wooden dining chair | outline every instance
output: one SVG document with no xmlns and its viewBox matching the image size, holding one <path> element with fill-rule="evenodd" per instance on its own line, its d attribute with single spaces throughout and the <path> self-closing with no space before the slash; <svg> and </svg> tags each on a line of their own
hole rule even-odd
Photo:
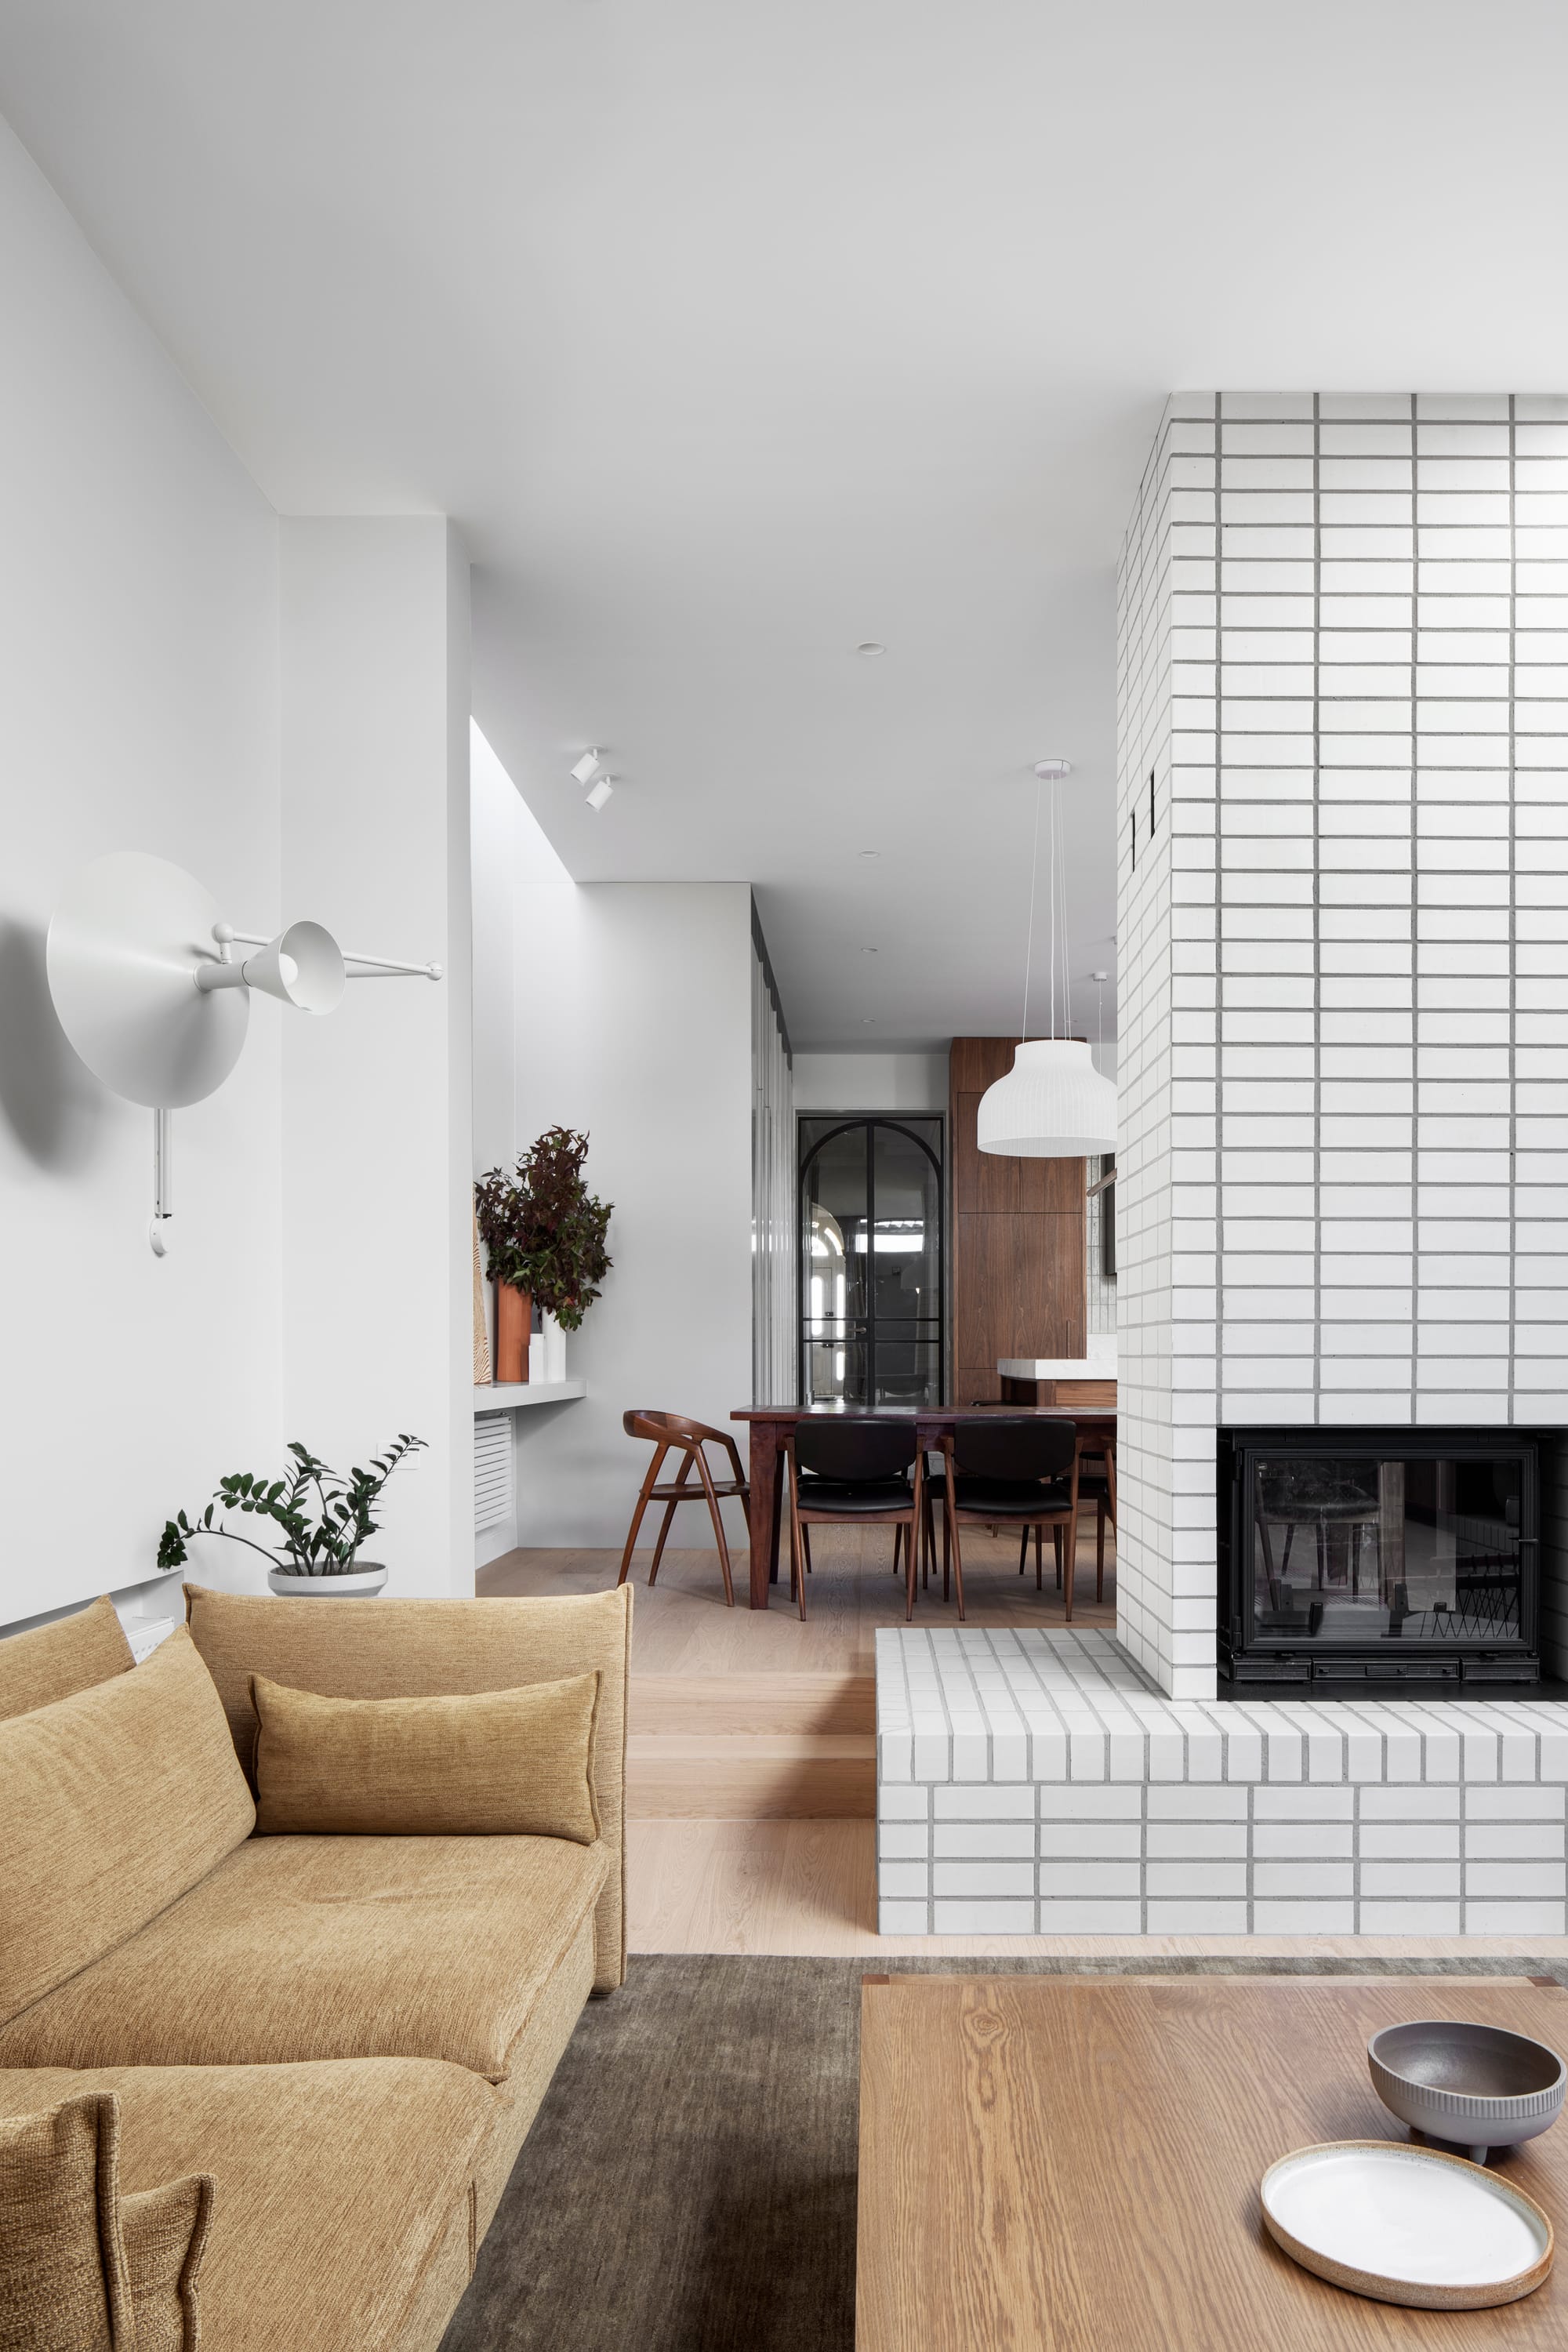
<svg viewBox="0 0 1568 2352">
<path fill-rule="evenodd" d="M 1080 1437 L 1079 1444 L 1079 1507 L 1092 1501 L 1096 1513 L 1096 1601 L 1104 1601 L 1105 1539 L 1107 1525 L 1116 1530 L 1115 1438 Z M 1019 1574 L 1026 1569 L 1030 1530 L 1026 1527 L 1021 1535 Z M 1056 1580 L 1058 1591 L 1063 1583 L 1059 1544 L 1057 1548 Z M 1040 1548 L 1040 1532 L 1036 1530 L 1037 1554 Z"/>
<path fill-rule="evenodd" d="M 1043 1589 L 1042 1534 L 1048 1526 L 1063 1581 L 1066 1622 L 1071 1622 L 1079 1504 L 1079 1437 L 1073 1423 L 998 1418 L 961 1423 L 942 1440 L 945 1462 L 946 1513 L 959 1618 L 964 1619 L 964 1599 L 960 1528 L 1018 1524 L 1026 1549 L 1031 1529 L 1036 1533 L 1037 1589 Z"/>
<path fill-rule="evenodd" d="M 648 1585 L 653 1586 L 674 1513 L 682 1502 L 706 1500 L 714 1529 L 727 1606 L 734 1606 L 731 1561 L 719 1506 L 721 1499 L 734 1497 L 749 1507 L 750 1492 L 735 1443 L 728 1433 L 672 1412 L 636 1410 L 625 1412 L 622 1424 L 628 1436 L 652 1443 L 656 1450 L 637 1498 L 616 1581 L 624 1584 L 631 1568 L 638 1530 L 648 1503 L 661 1500 L 666 1506 L 649 1570 Z M 709 1442 L 725 1447 L 734 1476 L 715 1481 L 702 1450 Z M 658 1484 L 659 1471 L 671 1453 L 681 1454 L 680 1467 L 672 1482 Z M 694 1468 L 698 1484 L 689 1484 Z"/>
<path fill-rule="evenodd" d="M 910 1423 L 824 1421 L 797 1423 L 785 1444 L 790 1520 L 791 1591 L 805 1620 L 810 1525 L 816 1524 L 892 1525 L 895 1529 L 895 1557 L 902 1549 L 906 1578 L 906 1616 L 912 1618 L 921 1526 L 924 1513 L 923 1451 Z"/>
</svg>

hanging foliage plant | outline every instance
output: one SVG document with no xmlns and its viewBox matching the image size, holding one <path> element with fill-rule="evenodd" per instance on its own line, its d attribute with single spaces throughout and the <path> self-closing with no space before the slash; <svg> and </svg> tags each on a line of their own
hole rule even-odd
<svg viewBox="0 0 1568 2352">
<path fill-rule="evenodd" d="M 588 1147 L 588 1135 L 556 1126 L 542 1134 L 509 1173 L 498 1167 L 487 1172 L 475 1186 L 478 1217 L 492 1277 L 525 1294 L 567 1329 L 577 1329 L 613 1264 L 605 1245 L 613 1204 L 601 1202 L 588 1191 L 581 1171 Z"/>
</svg>

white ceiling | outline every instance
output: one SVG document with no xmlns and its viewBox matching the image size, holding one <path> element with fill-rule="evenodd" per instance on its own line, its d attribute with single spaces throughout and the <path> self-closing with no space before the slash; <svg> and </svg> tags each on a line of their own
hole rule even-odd
<svg viewBox="0 0 1568 2352">
<path fill-rule="evenodd" d="M 1562 97 L 1568 85 L 1568 12 L 1560 0 L 0 0 L 0 104 L 272 499 L 285 511 L 450 511 L 476 558 L 476 715 L 575 876 L 752 880 L 797 1046 L 909 1046 L 1016 1024 L 1021 982 L 1033 759 L 1069 756 L 1072 966 L 1112 965 L 1113 565 L 1163 393 L 1173 385 L 1562 389 L 1568 382 Z M 625 782 L 595 818 L 564 772 L 584 743 L 605 745 Z"/>
</svg>

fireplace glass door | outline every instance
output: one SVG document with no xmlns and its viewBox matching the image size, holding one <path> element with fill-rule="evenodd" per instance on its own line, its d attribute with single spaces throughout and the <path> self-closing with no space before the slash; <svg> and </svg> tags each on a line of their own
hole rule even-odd
<svg viewBox="0 0 1568 2352">
<path fill-rule="evenodd" d="M 1533 1446 L 1510 1442 L 1428 1447 L 1411 1433 L 1394 1446 L 1337 1445 L 1321 1452 L 1258 1431 L 1236 1453 L 1232 1546 L 1246 1570 L 1234 1589 L 1231 1642 L 1247 1652 L 1366 1658 L 1508 1654 L 1535 1647 L 1535 1468 Z"/>
</svg>

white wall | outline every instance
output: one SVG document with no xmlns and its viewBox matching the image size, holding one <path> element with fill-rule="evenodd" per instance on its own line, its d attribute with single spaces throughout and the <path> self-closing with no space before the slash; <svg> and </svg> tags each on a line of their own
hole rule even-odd
<svg viewBox="0 0 1568 2352">
<path fill-rule="evenodd" d="M 6 1236 L 0 1398 L 0 1482 L 6 1518 L 0 1555 L 0 1625 L 45 1615 L 110 1588 L 151 1615 L 178 1608 L 177 1579 L 150 1583 L 160 1527 L 174 1508 L 204 1502 L 220 1471 L 274 1462 L 279 1442 L 279 1238 L 277 1090 L 282 1007 L 258 1003 L 240 1065 L 214 1097 L 176 1116 L 176 1239 L 162 1263 L 149 1250 L 152 1114 L 110 1096 L 76 1060 L 56 1022 L 44 977 L 43 936 L 60 890 L 84 863 L 112 849 L 142 848 L 190 868 L 242 928 L 268 928 L 279 912 L 275 517 L 147 329 L 112 283 L 9 130 L 0 123 L 0 427 L 7 473 L 0 581 L 5 686 L 0 710 L 0 1215 Z"/>
<path fill-rule="evenodd" d="M 472 1591 L 470 1026 L 468 565 L 459 545 L 441 518 L 284 521 L 281 564 L 283 867 L 289 906 L 322 920 L 349 950 L 443 965 L 444 978 L 359 981 L 330 1020 L 290 1019 L 284 1039 L 284 1430 L 339 1465 L 365 1460 L 403 1430 L 425 1438 L 429 1449 L 399 1470 L 385 1494 L 384 1524 L 367 1554 L 389 1564 L 400 1593 Z"/>
<path fill-rule="evenodd" d="M 948 1107 L 948 1057 L 946 1054 L 854 1052 L 833 1054 L 796 1054 L 794 1064 L 794 1100 L 797 1114 L 824 1111 L 946 1113 Z"/>
<path fill-rule="evenodd" d="M 587 1379 L 587 1399 L 517 1412 L 517 1540 L 524 1545 L 621 1546 L 647 1456 L 623 1433 L 622 1414 L 634 1405 L 680 1410 L 720 1425 L 752 1396 L 752 937 L 747 885 L 573 885 L 497 762 L 480 754 L 474 773 L 476 1170 L 510 1159 L 553 1123 L 589 1131 L 588 1183 L 615 1205 L 608 1239 L 614 1268 L 579 1332 L 568 1336 L 568 1370 Z M 705 1513 L 683 1511 L 674 1538 L 688 1547 L 710 1546 Z M 740 1511 L 730 1505 L 727 1526 L 737 1547 L 745 1541 Z M 479 1539 L 480 1559 L 496 1555 L 501 1530 Z M 509 965 L 516 995 L 500 992 Z"/>
</svg>

